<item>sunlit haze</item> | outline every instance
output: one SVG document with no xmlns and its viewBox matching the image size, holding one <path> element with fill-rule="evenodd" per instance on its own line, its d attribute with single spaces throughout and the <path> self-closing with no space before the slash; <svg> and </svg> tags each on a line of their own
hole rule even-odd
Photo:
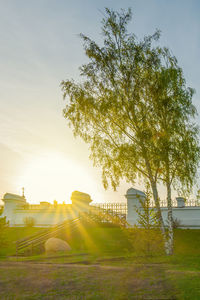
<svg viewBox="0 0 200 300">
<path fill-rule="evenodd" d="M 80 166 L 74 161 L 67 158 L 61 154 L 57 153 L 45 153 L 37 157 L 29 163 L 28 162 L 26 166 L 23 170 L 23 173 L 19 175 L 16 188 L 19 189 L 24 185 L 26 190 L 25 191 L 25 195 L 31 203 L 35 203 L 39 200 L 53 202 L 54 199 L 60 202 L 70 203 L 70 198 L 72 191 L 79 190 L 83 192 L 89 193 L 93 199 L 97 202 L 102 201 L 102 197 L 99 193 L 97 189 L 97 184 L 93 179 L 87 172 L 87 170 Z"/>
<path fill-rule="evenodd" d="M 171 1 L 149 0 L 126 0 L 122 1 L 110 0 L 97 1 L 93 0 L 80 0 L 74 1 L 58 0 L 36 0 L 32 1 L 20 0 L 0 0 L 0 36 L 1 40 L 0 51 L 0 163 L 1 167 L 0 178 L 0 196 L 7 192 L 20 194 L 23 186 L 27 200 L 32 203 L 43 201 L 51 202 L 55 199 L 59 202 L 69 202 L 71 193 L 75 190 L 89 193 L 94 201 L 125 201 L 124 195 L 131 184 L 122 183 L 116 193 L 111 189 L 104 191 L 101 179 L 101 169 L 93 167 L 93 163 L 89 159 L 89 151 L 88 146 L 78 138 L 76 140 L 61 113 L 64 106 L 60 84 L 62 80 L 73 78 L 79 80 L 79 66 L 86 62 L 81 40 L 78 35 L 82 32 L 98 42 L 101 43 L 101 20 L 103 16 L 104 6 L 116 9 L 132 7 L 133 19 L 128 29 L 133 32 L 139 37 L 153 33 L 158 27 L 162 33 L 160 44 L 169 47 L 178 59 L 179 64 L 183 69 L 188 85 L 196 89 L 194 102 L 199 112 L 200 62 L 199 58 L 200 40 L 199 32 L 200 24 L 200 1 L 194 0 L 179 0 Z M 134 187 L 143 189 L 140 183 L 136 183 Z"/>
</svg>

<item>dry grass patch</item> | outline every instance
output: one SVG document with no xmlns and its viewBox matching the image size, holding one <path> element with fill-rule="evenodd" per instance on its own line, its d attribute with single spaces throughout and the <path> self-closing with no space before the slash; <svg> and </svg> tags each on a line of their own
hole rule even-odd
<svg viewBox="0 0 200 300">
<path fill-rule="evenodd" d="M 93 265 L 87 266 L 60 264 L 54 264 L 12 263 L 5 263 L 0 264 L 0 277 L 0 299 L 57 299 L 96 300 L 111 299 L 115 300 L 136 299 L 175 299 L 172 287 L 165 277 L 165 273 L 163 269 L 158 267 L 134 266 L 126 267 Z"/>
</svg>

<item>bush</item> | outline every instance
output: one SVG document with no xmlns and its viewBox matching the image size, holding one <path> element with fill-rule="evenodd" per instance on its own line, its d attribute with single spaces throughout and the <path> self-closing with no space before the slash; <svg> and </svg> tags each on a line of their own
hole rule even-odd
<svg viewBox="0 0 200 300">
<path fill-rule="evenodd" d="M 133 247 L 133 251 L 134 251 L 136 255 L 143 256 L 149 256 L 160 255 L 164 253 L 164 249 L 163 240 L 161 233 L 159 229 L 149 229 L 134 227 L 135 228 L 129 229 L 129 234 L 131 241 L 130 241 Z"/>
<path fill-rule="evenodd" d="M 34 227 L 36 223 L 34 218 L 30 217 L 26 217 L 25 219 L 24 217 L 24 222 L 25 226 L 31 228 L 29 227 Z"/>
<path fill-rule="evenodd" d="M 7 245 L 6 239 L 5 236 L 5 232 L 9 224 L 10 223 L 6 221 L 6 217 L 2 217 L 1 219 L 0 217 L 0 248 L 1 248 Z"/>
<path fill-rule="evenodd" d="M 175 218 L 173 218 L 173 229 L 176 229 L 181 227 L 181 221 L 179 219 Z"/>
<path fill-rule="evenodd" d="M 0 217 L 2 215 L 3 211 L 3 207 L 0 207 Z"/>
<path fill-rule="evenodd" d="M 138 255 L 145 255 L 150 256 L 154 255 L 163 254 L 164 248 L 163 238 L 161 232 L 159 228 L 159 223 L 156 212 L 154 207 L 151 206 L 152 193 L 151 192 L 150 186 L 148 182 L 145 183 L 146 187 L 145 194 L 146 196 L 144 200 L 138 197 L 140 204 L 140 208 L 134 207 L 138 215 L 137 221 L 139 225 L 129 230 L 129 234 L 134 251 Z"/>
</svg>

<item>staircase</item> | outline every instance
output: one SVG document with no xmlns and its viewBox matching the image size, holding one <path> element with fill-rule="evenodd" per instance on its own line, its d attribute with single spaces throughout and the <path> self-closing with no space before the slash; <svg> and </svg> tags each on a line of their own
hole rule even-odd
<svg viewBox="0 0 200 300">
<path fill-rule="evenodd" d="M 127 222 L 126 219 L 120 216 L 114 211 L 104 209 L 97 207 L 92 207 L 88 213 L 84 213 L 80 214 L 79 218 L 74 219 L 65 221 L 59 225 L 43 230 L 38 233 L 23 239 L 18 240 L 16 243 L 16 256 L 25 255 L 32 255 L 35 250 L 38 249 L 40 253 L 44 250 L 44 244 L 49 238 L 53 237 L 57 237 L 61 232 L 69 230 L 70 233 L 76 230 L 81 223 L 86 223 L 92 226 L 99 223 L 109 223 L 124 229 L 128 228 L 130 226 Z"/>
<path fill-rule="evenodd" d="M 16 256 L 27 254 L 28 254 L 32 255 L 34 250 L 37 249 L 42 250 L 43 246 L 46 241 L 47 240 L 52 237 L 56 237 L 64 230 L 70 230 L 70 232 L 73 232 L 77 227 L 80 220 L 79 218 L 68 221 L 65 221 L 60 224 L 50 228 L 43 230 L 40 232 L 23 239 L 16 241 Z"/>
<path fill-rule="evenodd" d="M 93 206 L 90 210 L 88 214 L 84 214 L 84 219 L 88 220 L 88 222 L 92 222 L 91 221 L 95 222 L 106 223 L 110 223 L 116 226 L 123 228 L 127 228 L 131 225 L 128 224 L 124 215 L 121 215 L 113 210 L 107 209 L 102 208 Z"/>
</svg>

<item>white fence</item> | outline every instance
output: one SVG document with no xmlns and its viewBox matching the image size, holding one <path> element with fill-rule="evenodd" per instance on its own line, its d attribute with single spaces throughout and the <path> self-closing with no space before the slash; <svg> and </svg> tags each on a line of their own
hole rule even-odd
<svg viewBox="0 0 200 300">
<path fill-rule="evenodd" d="M 173 201 L 173 216 L 174 220 L 177 220 L 181 228 L 200 229 L 200 205 L 198 201 L 194 200 L 185 201 L 185 199 L 181 197 L 177 197 L 175 201 Z M 134 225 L 138 223 L 138 216 L 137 211 L 142 209 L 141 204 L 141 200 L 145 202 L 146 194 L 141 191 L 132 188 L 127 191 L 126 197 L 127 199 L 127 220 L 129 224 Z M 162 216 L 165 224 L 167 226 L 167 201 L 161 201 L 160 203 Z M 152 202 L 150 207 L 155 207 L 154 203 Z"/>
</svg>

